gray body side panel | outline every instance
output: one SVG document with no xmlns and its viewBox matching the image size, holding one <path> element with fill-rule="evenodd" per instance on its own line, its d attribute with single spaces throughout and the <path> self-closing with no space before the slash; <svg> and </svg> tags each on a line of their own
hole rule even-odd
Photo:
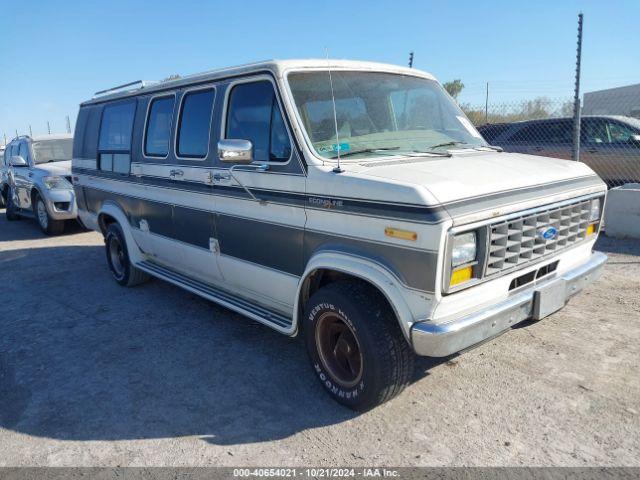
<svg viewBox="0 0 640 480">
<path fill-rule="evenodd" d="M 152 233 L 208 250 L 210 237 L 218 238 L 221 254 L 297 276 L 302 275 L 306 264 L 313 254 L 324 250 L 340 251 L 368 258 L 385 267 L 409 288 L 429 292 L 434 292 L 437 252 L 425 251 L 353 238 L 346 238 L 338 234 L 322 233 L 240 217 L 194 209 L 114 193 L 83 186 L 88 210 L 96 215 L 104 201 L 111 200 L 118 204 L 126 215 L 132 227 L 139 228 L 140 220 L 146 220 Z M 178 221 L 181 228 L 175 228 L 174 221 Z"/>
</svg>

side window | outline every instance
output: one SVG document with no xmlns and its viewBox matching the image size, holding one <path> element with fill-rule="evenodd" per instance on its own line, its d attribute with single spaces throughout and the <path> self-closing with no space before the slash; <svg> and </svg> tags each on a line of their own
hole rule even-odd
<svg viewBox="0 0 640 480">
<path fill-rule="evenodd" d="M 132 101 L 124 103 L 114 104 L 105 106 L 103 111 L 98 146 L 98 169 L 105 171 L 112 171 L 117 173 L 128 174 L 130 170 L 131 157 L 130 156 L 132 130 L 135 112 L 136 102 Z"/>
<path fill-rule="evenodd" d="M 581 125 L 581 141 L 587 143 L 595 144 L 610 143 L 606 123 L 603 119 L 591 118 L 593 119 L 584 119 Z"/>
<path fill-rule="evenodd" d="M 206 158 L 209 146 L 211 121 L 214 97 L 214 89 L 207 89 L 184 93 L 178 124 L 176 148 L 176 155 L 180 157 L 193 158 Z"/>
<path fill-rule="evenodd" d="M 630 127 L 621 123 L 613 121 L 609 121 L 609 132 L 612 143 L 628 143 L 637 132 Z"/>
<path fill-rule="evenodd" d="M 152 100 L 149 110 L 146 127 L 144 152 L 146 156 L 164 157 L 168 156 L 172 118 L 175 101 L 175 96 L 171 96 L 158 98 Z"/>
<path fill-rule="evenodd" d="M 545 130 L 541 132 L 543 141 L 547 143 L 559 144 L 562 143 L 572 143 L 573 127 L 571 120 L 560 120 L 558 121 L 550 122 Z"/>
<path fill-rule="evenodd" d="M 228 105 L 225 137 L 229 139 L 243 139 L 252 141 L 254 161 L 286 162 L 290 157 L 291 153 L 291 144 L 282 114 L 271 81 L 258 81 L 236 85 L 231 91 L 228 100 Z"/>
<path fill-rule="evenodd" d="M 13 153 L 13 143 L 11 143 L 6 147 L 5 154 L 5 163 L 8 167 L 11 158 L 14 154 Z"/>
<path fill-rule="evenodd" d="M 543 143 L 548 140 L 545 137 L 545 131 L 549 126 L 549 122 L 538 122 L 523 126 L 512 134 L 510 141 L 524 143 Z"/>
<path fill-rule="evenodd" d="M 16 154 L 19 155 L 27 162 L 29 162 L 29 152 L 28 145 L 26 141 L 21 141 L 20 144 L 19 149 L 19 153 Z"/>
</svg>

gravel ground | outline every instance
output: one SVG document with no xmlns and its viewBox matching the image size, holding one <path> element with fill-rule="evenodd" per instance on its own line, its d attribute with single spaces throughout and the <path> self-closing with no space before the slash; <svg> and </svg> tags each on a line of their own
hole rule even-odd
<svg viewBox="0 0 640 480">
<path fill-rule="evenodd" d="M 127 290 L 111 280 L 104 258 L 102 238 L 97 233 L 76 230 L 58 238 L 43 237 L 34 222 L 26 220 L 9 224 L 0 210 L 0 272 L 3 277 L 0 317 L 0 466 L 313 465 L 329 466 L 518 465 L 640 465 L 640 242 L 623 242 L 602 238 L 597 247 L 611 255 L 602 280 L 575 298 L 566 308 L 541 322 L 529 323 L 458 357 L 442 360 L 420 359 L 413 384 L 398 398 L 366 414 L 356 414 L 334 403 L 325 395 L 311 371 L 302 342 L 288 338 L 182 290 L 158 280 Z"/>
</svg>

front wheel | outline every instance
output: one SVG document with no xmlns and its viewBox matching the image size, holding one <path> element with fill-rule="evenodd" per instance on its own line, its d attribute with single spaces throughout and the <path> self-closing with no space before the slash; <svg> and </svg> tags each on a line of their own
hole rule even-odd
<svg viewBox="0 0 640 480">
<path fill-rule="evenodd" d="M 338 402 L 355 410 L 365 411 L 385 402 L 400 393 L 412 379 L 415 357 L 401 331 L 393 312 L 383 297 L 375 289 L 360 281 L 339 281 L 322 288 L 313 295 L 306 306 L 303 326 L 308 352 L 314 369 L 325 390 Z"/>
<path fill-rule="evenodd" d="M 48 235 L 58 235 L 63 233 L 64 229 L 64 221 L 51 218 L 45 205 L 44 201 L 40 195 L 35 195 L 35 212 L 38 223 L 43 232 Z"/>
</svg>

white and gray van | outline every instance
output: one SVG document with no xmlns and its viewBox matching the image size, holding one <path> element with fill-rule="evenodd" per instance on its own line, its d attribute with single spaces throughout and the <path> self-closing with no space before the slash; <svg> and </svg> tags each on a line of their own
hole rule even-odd
<svg viewBox="0 0 640 480">
<path fill-rule="evenodd" d="M 562 308 L 570 297 L 596 279 L 605 262 L 606 255 L 594 251 L 607 186 L 585 164 L 504 152 L 487 144 L 434 77 L 418 70 L 368 62 L 306 60 L 261 62 L 158 83 L 138 82 L 106 91 L 81 104 L 74 138 L 73 179 L 81 222 L 105 235 L 107 263 L 117 283 L 131 287 L 153 275 L 243 314 L 286 335 L 304 334 L 314 371 L 331 397 L 355 409 L 366 410 L 395 396 L 411 380 L 414 355 L 444 357 L 488 339 L 527 319 L 540 319 Z"/>
</svg>

